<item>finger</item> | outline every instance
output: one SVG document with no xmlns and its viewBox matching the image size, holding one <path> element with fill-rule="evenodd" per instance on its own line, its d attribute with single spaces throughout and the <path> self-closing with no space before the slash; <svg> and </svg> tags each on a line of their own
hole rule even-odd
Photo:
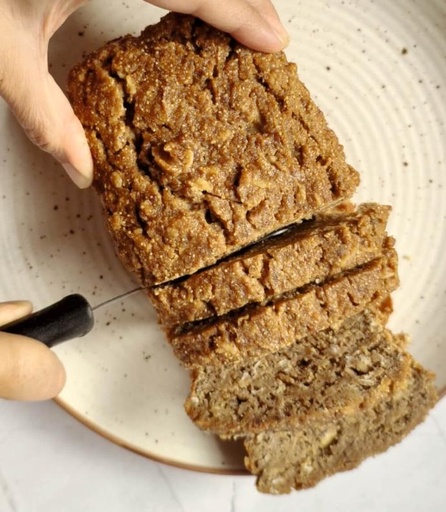
<svg viewBox="0 0 446 512">
<path fill-rule="evenodd" d="M 41 79 L 39 85 L 32 90 L 19 90 L 10 102 L 11 107 L 15 116 L 24 129 L 30 140 L 41 149 L 49 153 L 60 162 L 74 183 L 81 188 L 85 188 L 91 185 L 93 173 L 93 164 L 91 154 L 82 125 L 74 113 L 67 99 L 50 75 L 46 74 Z"/>
<path fill-rule="evenodd" d="M 54 397 L 62 390 L 66 378 L 64 368 L 57 356 L 43 344 L 30 338 L 22 336 L 0 333 L 0 397 L 15 400 L 44 400 Z"/>
<path fill-rule="evenodd" d="M 28 301 L 11 301 L 7 302 L 0 303 L 0 326 L 4 325 L 8 323 L 16 320 L 31 313 L 32 311 L 32 304 Z"/>
<path fill-rule="evenodd" d="M 194 15 L 221 30 L 229 33 L 241 43 L 256 50 L 268 52 L 275 52 L 284 48 L 289 41 L 287 33 L 275 14 L 274 8 L 269 0 L 214 0 L 210 1 L 202 0 L 193 0 L 186 2 L 179 0 L 146 0 L 150 3 L 169 10 Z"/>
<path fill-rule="evenodd" d="M 6 22 L 9 26 L 13 25 L 20 30 L 30 31 L 36 33 L 36 26 L 38 29 L 37 31 L 47 42 L 54 33 L 65 21 L 68 17 L 83 5 L 89 0 L 9 0 L 3 1 L 1 13 Z"/>
<path fill-rule="evenodd" d="M 31 39 L 28 44 L 25 37 L 14 50 L 3 56 L 3 75 L 9 78 L 0 83 L 0 92 L 10 106 L 19 123 L 21 124 L 31 141 L 43 150 L 53 155 L 64 167 L 74 182 L 81 188 L 86 188 L 91 184 L 93 171 L 93 164 L 90 151 L 82 125 L 75 115 L 67 98 L 48 72 L 46 60 L 46 48 L 41 48 Z"/>
<path fill-rule="evenodd" d="M 267 20 L 270 25 L 279 33 L 284 33 L 286 40 L 286 45 L 289 41 L 289 37 L 284 27 L 274 6 L 270 0 L 247 0 L 249 4 Z"/>
<path fill-rule="evenodd" d="M 33 17 L 35 18 L 41 15 L 43 9 L 45 21 L 44 30 L 46 30 L 45 36 L 48 41 L 56 30 L 64 23 L 67 18 L 83 5 L 89 1 L 87 0 L 60 0 L 56 1 L 52 0 L 43 6 L 36 1 L 34 5 L 38 12 L 35 13 Z M 27 6 L 27 14 L 33 16 L 29 11 L 29 6 Z"/>
</svg>

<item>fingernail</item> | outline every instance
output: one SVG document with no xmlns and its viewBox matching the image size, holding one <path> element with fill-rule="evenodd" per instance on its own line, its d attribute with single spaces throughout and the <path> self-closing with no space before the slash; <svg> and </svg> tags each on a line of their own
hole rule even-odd
<svg viewBox="0 0 446 512">
<path fill-rule="evenodd" d="M 63 163 L 62 165 L 72 181 L 81 189 L 88 188 L 92 182 L 92 178 L 88 176 L 88 177 L 80 172 L 74 167 L 69 163 Z"/>
<path fill-rule="evenodd" d="M 31 302 L 24 300 L 16 300 L 14 301 L 0 302 L 0 325 L 13 321 L 26 315 L 31 313 L 33 308 Z"/>
<path fill-rule="evenodd" d="M 0 305 L 4 306 L 19 307 L 24 307 L 29 305 L 30 304 L 29 301 L 25 300 L 11 300 L 13 301 L 8 301 L 0 302 Z"/>
<path fill-rule="evenodd" d="M 284 48 L 289 45 L 290 39 L 289 35 L 288 33 L 282 25 L 280 23 L 280 28 L 277 27 L 277 24 L 270 24 L 270 25 L 280 42 L 282 46 L 282 48 Z"/>
<path fill-rule="evenodd" d="M 285 28 L 281 22 L 278 16 L 274 15 L 271 15 L 266 18 L 266 20 L 280 42 L 282 46 L 282 48 L 288 45 L 290 41 L 289 35 Z"/>
<path fill-rule="evenodd" d="M 1 305 L 2 309 L 7 309 L 12 312 L 16 312 L 26 314 L 31 310 L 32 310 L 32 305 L 30 301 L 24 300 L 12 300 L 14 301 L 10 301 L 0 302 L 0 307 Z"/>
</svg>

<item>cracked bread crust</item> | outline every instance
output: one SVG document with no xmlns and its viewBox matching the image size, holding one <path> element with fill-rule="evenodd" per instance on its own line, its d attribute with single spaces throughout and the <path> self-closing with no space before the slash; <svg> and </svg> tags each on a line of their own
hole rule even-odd
<svg viewBox="0 0 446 512">
<path fill-rule="evenodd" d="M 167 337 L 177 357 L 188 367 L 204 364 L 216 364 L 234 362 L 247 357 L 259 357 L 281 349 L 310 334 L 339 325 L 346 319 L 362 311 L 373 302 L 381 303 L 399 284 L 397 269 L 397 254 L 393 248 L 387 248 L 385 255 L 352 270 L 333 277 L 319 285 L 310 285 L 264 305 L 246 307 L 210 321 L 205 321 L 182 326 L 177 332 L 167 332 Z M 393 245 L 393 239 L 387 238 L 387 244 Z"/>
<path fill-rule="evenodd" d="M 171 330 L 182 323 L 193 322 L 214 316 L 220 316 L 251 303 L 263 303 L 307 284 L 323 282 L 329 277 L 363 264 L 379 256 L 382 250 L 390 207 L 372 203 L 359 205 L 356 211 L 336 212 L 301 224 L 283 233 L 260 242 L 250 249 L 236 256 L 184 279 L 153 288 L 148 292 L 157 311 L 159 320 L 165 329 Z"/>
<path fill-rule="evenodd" d="M 360 409 L 319 420 L 310 421 L 295 429 L 279 431 L 268 431 L 254 435 L 248 435 L 244 442 L 246 451 L 245 464 L 248 470 L 257 477 L 256 485 L 259 491 L 274 494 L 288 493 L 293 489 L 302 489 L 312 487 L 325 478 L 340 471 L 350 470 L 360 465 L 366 458 L 383 452 L 399 442 L 424 420 L 428 412 L 435 404 L 438 399 L 434 384 L 434 375 L 423 368 L 412 359 L 409 369 L 394 380 L 393 385 L 388 392 L 380 394 L 377 400 L 370 400 Z"/>
<path fill-rule="evenodd" d="M 328 329 L 297 341 L 285 349 L 258 359 L 242 361 L 232 365 L 206 366 L 193 369 L 191 391 L 185 403 L 186 412 L 199 428 L 227 438 L 270 430 L 292 429 L 306 423 L 337 414 L 343 415 L 362 408 L 366 402 L 388 392 L 393 383 L 410 365 L 410 356 L 404 350 L 407 340 L 403 335 L 393 336 L 383 324 L 387 317 L 387 312 L 367 310 L 345 321 L 339 329 Z"/>
<path fill-rule="evenodd" d="M 100 196 L 117 252 L 126 267 L 136 275 L 144 286 L 159 284 L 197 271 L 278 229 L 311 216 L 316 212 L 352 196 L 359 182 L 358 173 L 346 163 L 342 146 L 298 77 L 295 65 L 287 61 L 283 53 L 271 55 L 252 51 L 238 44 L 227 35 L 192 17 L 170 13 L 156 25 L 148 27 L 139 37 L 127 36 L 113 41 L 89 56 L 69 74 L 68 92 L 75 112 L 85 129 L 95 164 L 94 186 Z"/>
</svg>

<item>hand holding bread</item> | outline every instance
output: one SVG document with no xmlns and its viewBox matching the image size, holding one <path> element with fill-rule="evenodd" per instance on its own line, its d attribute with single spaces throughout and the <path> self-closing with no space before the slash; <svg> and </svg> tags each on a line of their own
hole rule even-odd
<svg viewBox="0 0 446 512">
<path fill-rule="evenodd" d="M 0 94 L 10 106 L 14 114 L 32 142 L 56 158 L 63 166 L 77 186 L 84 188 L 91 184 L 93 172 L 93 163 L 83 129 L 64 94 L 49 72 L 48 65 L 48 44 L 53 35 L 71 14 L 84 4 L 87 0 L 1 0 L 0 5 Z M 234 0 L 222 2 L 211 0 L 192 0 L 188 2 L 173 0 L 156 0 L 147 2 L 163 8 L 192 13 L 223 30 L 231 32 L 234 37 L 249 46 L 262 51 L 279 51 L 287 43 L 287 37 L 270 0 Z"/>
</svg>

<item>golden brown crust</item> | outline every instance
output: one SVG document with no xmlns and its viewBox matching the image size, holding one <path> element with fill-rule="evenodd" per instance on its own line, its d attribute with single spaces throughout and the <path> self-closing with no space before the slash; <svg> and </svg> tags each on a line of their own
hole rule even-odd
<svg viewBox="0 0 446 512">
<path fill-rule="evenodd" d="M 71 72 L 68 89 L 73 108 L 84 126 L 95 163 L 95 187 L 102 200 L 109 228 L 122 261 L 146 286 L 164 282 L 196 271 L 286 225 L 311 217 L 313 213 L 350 197 L 358 184 L 358 174 L 345 161 L 342 147 L 297 75 L 296 66 L 288 62 L 283 53 L 271 55 L 252 51 L 238 44 L 228 36 L 191 17 L 169 14 L 159 24 L 149 27 L 138 37 L 129 36 L 115 40 L 91 55 Z"/>
</svg>

